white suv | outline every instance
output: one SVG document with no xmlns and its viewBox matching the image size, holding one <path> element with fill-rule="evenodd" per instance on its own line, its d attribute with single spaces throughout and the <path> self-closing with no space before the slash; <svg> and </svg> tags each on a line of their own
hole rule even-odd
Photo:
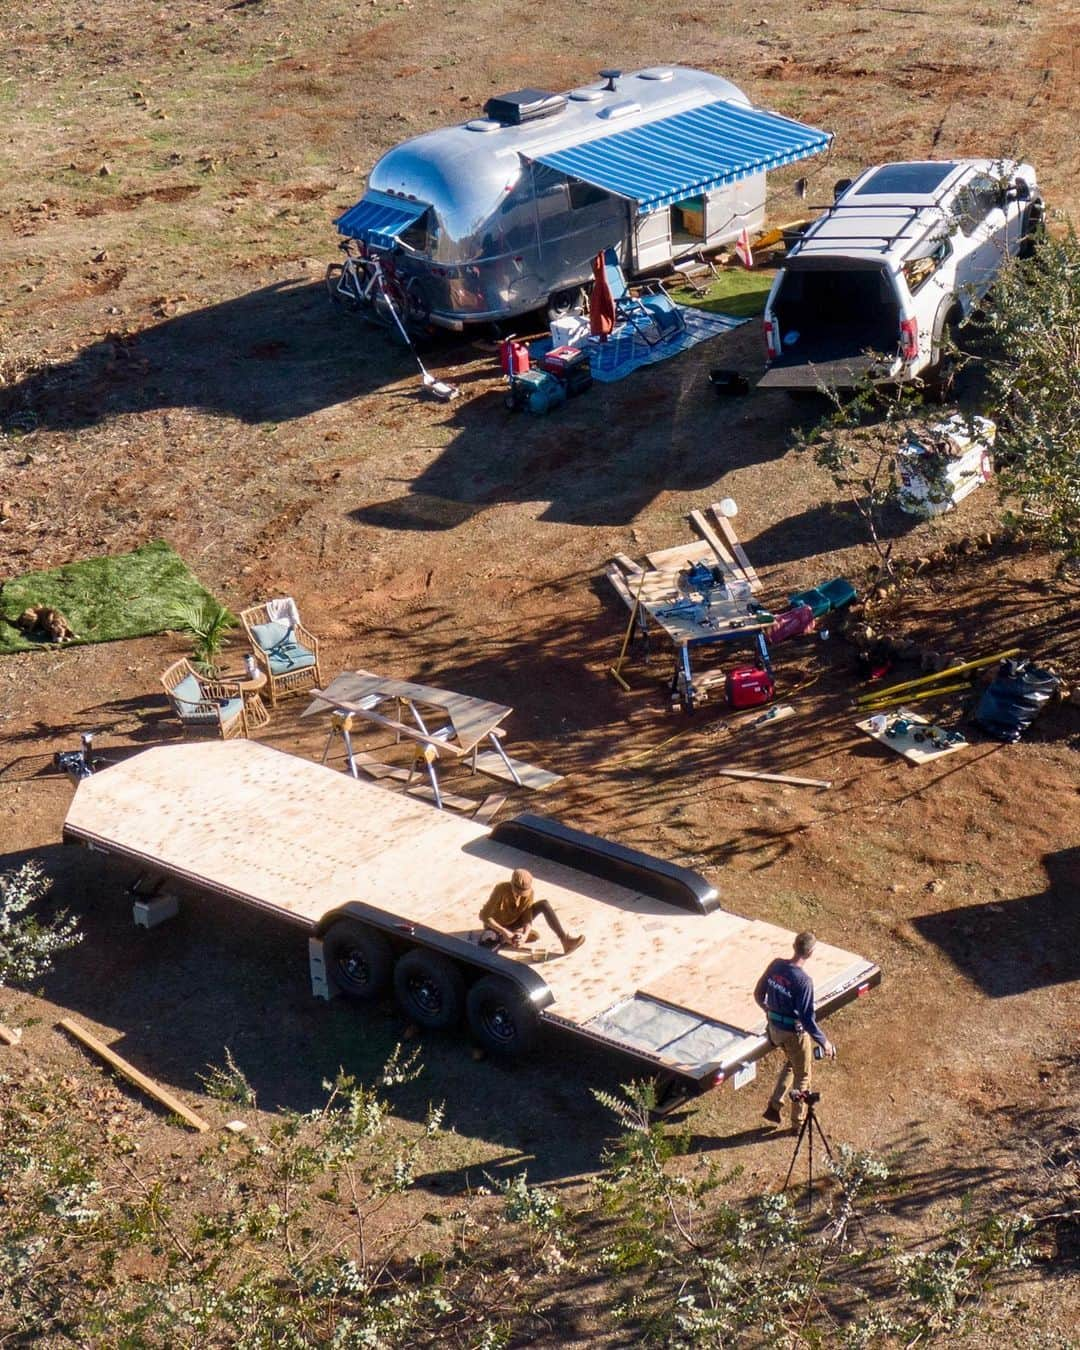
<svg viewBox="0 0 1080 1350">
<path fill-rule="evenodd" d="M 835 205 L 811 224 L 787 256 L 772 286 L 763 316 L 769 366 L 759 386 L 795 389 L 851 388 L 868 378 L 879 383 L 898 383 L 919 377 L 940 397 L 948 396 L 953 376 L 950 330 L 962 321 L 990 287 L 1006 257 L 1025 254 L 1042 223 L 1043 205 L 1032 166 L 1011 161 L 967 160 L 892 163 L 868 169 L 857 180 L 837 183 Z"/>
</svg>

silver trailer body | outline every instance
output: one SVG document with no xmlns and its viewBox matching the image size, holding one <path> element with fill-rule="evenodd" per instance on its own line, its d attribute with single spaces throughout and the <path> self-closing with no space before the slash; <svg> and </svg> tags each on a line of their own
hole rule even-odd
<svg viewBox="0 0 1080 1350">
<path fill-rule="evenodd" d="M 766 169 L 827 148 L 827 134 L 756 109 L 733 83 L 713 74 L 677 67 L 645 69 L 571 91 L 553 114 L 517 124 L 486 117 L 412 138 L 386 153 L 373 167 L 366 196 L 337 222 L 340 232 L 376 248 L 402 247 L 396 262 L 401 273 L 421 277 L 433 324 L 460 329 L 465 323 L 505 319 L 550 303 L 557 311 L 591 278 L 591 259 L 613 245 L 624 267 L 633 274 L 660 267 L 685 254 L 722 245 L 760 227 L 764 216 Z"/>
</svg>

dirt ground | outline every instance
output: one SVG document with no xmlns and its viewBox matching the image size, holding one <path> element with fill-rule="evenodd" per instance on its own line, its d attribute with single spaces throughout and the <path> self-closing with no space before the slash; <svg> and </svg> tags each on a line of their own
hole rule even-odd
<svg viewBox="0 0 1080 1350">
<path fill-rule="evenodd" d="M 738 500 L 740 531 L 770 599 L 843 572 L 861 584 L 871 556 L 827 476 L 791 447 L 793 427 L 813 414 L 765 393 L 717 402 L 705 377 L 716 363 L 756 376 L 763 365 L 756 322 L 536 420 L 507 412 L 490 343 L 448 338 L 429 355 L 465 392 L 449 407 L 422 400 L 402 352 L 327 306 L 321 274 L 336 252 L 332 218 L 359 196 L 371 162 L 400 138 L 469 114 L 492 92 L 529 83 L 566 89 L 606 65 L 678 61 L 731 75 L 758 103 L 836 132 L 827 161 L 809 161 L 810 201 L 827 201 L 833 180 L 878 159 L 1018 154 L 1034 163 L 1051 209 L 1078 219 L 1077 16 L 1064 1 L 878 7 L 835 0 L 667 10 L 638 1 L 553 0 L 542 7 L 275 0 L 242 5 L 104 0 L 92 9 L 12 0 L 0 18 L 0 500 L 0 577 L 165 538 L 234 610 L 272 594 L 293 594 L 333 673 L 361 666 L 511 703 L 510 750 L 566 776 L 546 795 L 513 794 L 505 810 L 537 810 L 705 871 L 733 911 L 817 932 L 880 963 L 883 986 L 829 1024 L 842 1053 L 820 1073 L 830 1134 L 898 1157 L 912 1181 L 901 1218 L 913 1240 L 969 1192 L 981 1206 L 1011 1209 L 1040 1194 L 1039 1143 L 1076 1126 L 1080 853 L 1076 705 L 1050 710 L 1019 746 L 984 743 L 919 770 L 853 731 L 854 652 L 838 638 L 777 649 L 779 692 L 799 713 L 781 727 L 733 737 L 716 710 L 686 720 L 666 706 L 667 654 L 631 662 L 629 696 L 605 677 L 626 621 L 601 580 L 605 560 L 689 539 L 685 512 L 726 495 Z M 106 754 L 177 738 L 157 678 L 185 646 L 171 636 L 9 657 L 0 666 L 0 869 L 39 856 L 87 934 L 35 996 L 3 995 L 3 1020 L 27 1024 L 20 1048 L 0 1051 L 5 1073 L 56 1063 L 84 1079 L 94 1072 L 51 1026 L 73 1012 L 154 1076 L 198 1103 L 206 1064 L 222 1062 L 222 1025 L 265 1110 L 312 1105 L 338 1065 L 373 1073 L 403 1029 L 396 1012 L 314 1005 L 296 935 L 201 900 L 154 934 L 134 933 L 116 869 L 57 843 L 72 788 L 51 773 L 51 755 L 93 728 Z M 571 1078 L 559 1043 L 510 1074 L 437 1037 L 425 1050 L 427 1075 L 396 1104 L 405 1119 L 443 1096 L 454 1131 L 429 1193 L 526 1166 L 534 1180 L 567 1185 L 594 1169 L 610 1121 L 580 1085 L 614 1086 L 626 1070 L 577 1048 Z M 1040 551 L 995 551 L 929 572 L 879 609 L 887 631 L 971 656 L 1018 644 L 1080 685 L 1078 591 Z M 769 1073 L 746 1091 L 711 1093 L 691 1117 L 698 1154 L 731 1149 L 746 1192 L 775 1182 L 789 1151 L 756 1132 Z M 988 527 L 996 501 L 984 490 L 934 524 L 891 521 L 899 557 L 919 558 Z M 1043 1328 L 1067 1330 L 1078 1300 L 1061 1262 L 1040 1268 L 1025 1293 Z M 260 739 L 317 758 L 326 732 L 282 707 Z M 828 792 L 720 778 L 714 765 L 734 760 L 747 767 L 831 779 Z M 184 1147 L 162 1118 L 140 1114 L 147 1155 Z M 791 169 L 774 176 L 772 219 L 798 214 Z M 449 785 L 479 800 L 492 785 L 461 776 Z"/>
</svg>

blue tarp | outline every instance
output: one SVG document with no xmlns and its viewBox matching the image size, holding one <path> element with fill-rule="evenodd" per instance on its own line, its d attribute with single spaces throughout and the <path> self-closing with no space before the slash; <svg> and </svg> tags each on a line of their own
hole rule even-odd
<svg viewBox="0 0 1080 1350">
<path fill-rule="evenodd" d="M 783 117 L 728 101 L 716 101 L 643 125 L 633 127 L 535 157 L 537 161 L 556 170 L 637 202 L 642 213 L 658 210 L 758 172 L 768 170 L 825 150 L 832 139 L 830 134 Z"/>
<path fill-rule="evenodd" d="M 335 221 L 338 232 L 347 237 L 358 239 L 376 248 L 390 249 L 399 235 L 428 210 L 428 204 L 397 199 L 381 194 L 368 194 Z"/>
</svg>

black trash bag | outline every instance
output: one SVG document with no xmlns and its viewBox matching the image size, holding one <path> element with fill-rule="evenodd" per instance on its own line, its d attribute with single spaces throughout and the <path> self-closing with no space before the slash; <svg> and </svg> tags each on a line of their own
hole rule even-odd
<svg viewBox="0 0 1080 1350">
<path fill-rule="evenodd" d="M 992 682 L 984 692 L 973 719 L 990 737 L 1003 742 L 1016 742 L 1057 690 L 1060 682 L 1054 674 L 1034 666 L 1026 659 L 1007 659 L 1002 661 Z"/>
</svg>

